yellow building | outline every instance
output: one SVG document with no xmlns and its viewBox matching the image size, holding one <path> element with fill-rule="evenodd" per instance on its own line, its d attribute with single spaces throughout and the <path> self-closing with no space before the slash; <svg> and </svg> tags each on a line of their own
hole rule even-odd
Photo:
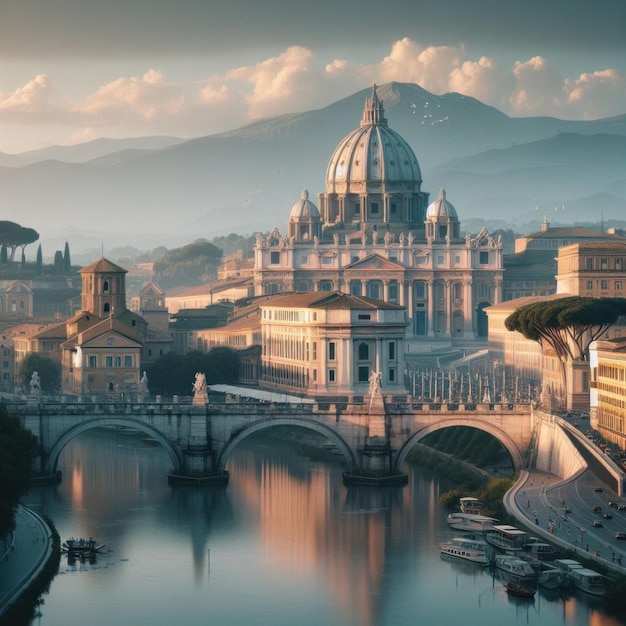
<svg viewBox="0 0 626 626">
<path fill-rule="evenodd" d="M 622 450 L 626 450 L 626 338 L 595 341 L 590 348 L 591 384 L 591 408 L 592 424 L 606 440 L 618 445 Z"/>
</svg>

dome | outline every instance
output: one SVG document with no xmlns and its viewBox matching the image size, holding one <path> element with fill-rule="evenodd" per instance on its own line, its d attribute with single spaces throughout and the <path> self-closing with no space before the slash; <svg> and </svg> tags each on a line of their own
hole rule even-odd
<svg viewBox="0 0 626 626">
<path fill-rule="evenodd" d="M 316 205 L 309 200 L 309 191 L 305 188 L 302 192 L 301 197 L 293 206 L 290 213 L 289 220 L 300 220 L 309 218 L 310 219 L 320 219 L 320 214 Z"/>
<path fill-rule="evenodd" d="M 326 171 L 326 184 L 328 193 L 342 191 L 347 193 L 364 191 L 364 186 L 380 186 L 384 184 L 386 191 L 391 192 L 402 190 L 419 190 L 422 180 L 420 168 L 416 157 L 410 146 L 399 134 L 388 127 L 381 100 L 379 99 L 374 84 L 371 97 L 366 100 L 360 127 L 349 134 L 340 142 L 331 157 Z"/>
<path fill-rule="evenodd" d="M 440 189 L 438 198 L 427 207 L 426 218 L 428 220 L 451 219 L 458 220 L 458 216 L 455 208 L 451 203 L 447 201 L 444 188 Z"/>
</svg>

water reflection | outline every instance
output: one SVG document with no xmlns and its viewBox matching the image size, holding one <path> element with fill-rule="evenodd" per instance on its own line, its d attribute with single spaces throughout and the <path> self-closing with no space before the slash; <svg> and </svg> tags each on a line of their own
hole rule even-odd
<svg viewBox="0 0 626 626">
<path fill-rule="evenodd" d="M 230 484 L 227 488 L 168 487 L 169 459 L 164 451 L 124 432 L 84 433 L 64 450 L 59 463 L 65 477 L 61 485 L 32 491 L 26 503 L 53 518 L 63 539 L 71 535 L 93 536 L 113 551 L 95 566 L 66 567 L 54 581 L 39 623 L 49 626 L 89 623 L 93 626 L 119 624 L 205 624 L 209 615 L 213 624 L 293 625 L 296 615 L 298 625 L 355 625 L 480 623 L 486 626 L 529 623 L 537 625 L 613 626 L 617 623 L 603 615 L 586 599 L 539 593 L 531 605 L 510 597 L 486 569 L 440 558 L 439 544 L 452 538 L 438 501 L 445 486 L 435 477 L 412 469 L 408 487 L 384 489 L 346 488 L 341 481 L 341 464 L 313 462 L 282 444 L 247 439 L 229 460 Z"/>
</svg>

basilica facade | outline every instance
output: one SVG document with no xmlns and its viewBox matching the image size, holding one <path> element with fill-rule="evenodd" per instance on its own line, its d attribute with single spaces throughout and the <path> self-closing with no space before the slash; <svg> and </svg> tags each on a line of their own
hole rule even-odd
<svg viewBox="0 0 626 626">
<path fill-rule="evenodd" d="M 319 194 L 317 206 L 311 199 L 306 188 L 291 210 L 285 234 L 276 228 L 267 236 L 258 235 L 254 252 L 253 291 L 256 296 L 285 292 L 337 292 L 377 299 L 406 308 L 409 321 L 408 336 L 448 340 L 487 337 L 487 319 L 483 309 L 501 301 L 503 269 L 502 244 L 484 229 L 475 237 L 461 235 L 458 214 L 442 188 L 433 202 L 422 188 L 422 177 L 418 160 L 408 143 L 388 125 L 375 84 L 366 100 L 360 126 L 341 140 L 331 157 L 326 172 L 326 191 Z"/>
</svg>

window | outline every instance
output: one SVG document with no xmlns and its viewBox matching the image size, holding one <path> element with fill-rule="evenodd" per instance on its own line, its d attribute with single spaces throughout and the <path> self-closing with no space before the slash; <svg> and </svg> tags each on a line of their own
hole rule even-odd
<svg viewBox="0 0 626 626">
<path fill-rule="evenodd" d="M 279 264 L 280 262 L 280 252 L 276 251 L 272 251 L 271 253 L 270 251 L 270 263 L 273 264 Z"/>
<path fill-rule="evenodd" d="M 336 382 L 336 370 L 334 369 L 329 369 L 328 372 L 328 378 L 329 382 Z"/>
<path fill-rule="evenodd" d="M 360 343 L 358 349 L 358 359 L 362 361 L 370 359 L 369 358 L 369 346 L 365 343 Z"/>
<path fill-rule="evenodd" d="M 335 342 L 329 342 L 328 349 L 328 359 L 331 360 L 335 360 L 336 358 L 336 346 Z"/>
<path fill-rule="evenodd" d="M 313 360 L 317 360 L 317 342 L 313 342 L 312 345 L 312 356 Z"/>
<path fill-rule="evenodd" d="M 398 299 L 398 285 L 396 284 L 391 284 L 389 285 L 388 294 L 388 301 L 392 303 L 397 303 Z"/>
<path fill-rule="evenodd" d="M 390 211 L 391 215 L 396 215 L 397 210 L 395 201 L 390 204 Z"/>
<path fill-rule="evenodd" d="M 354 203 L 353 208 L 353 214 L 355 215 L 359 215 L 360 213 L 360 204 L 358 203 Z"/>
<path fill-rule="evenodd" d="M 358 320 L 369 320 L 371 319 L 371 315 L 369 314 L 359 314 L 358 316 Z"/>
<path fill-rule="evenodd" d="M 88 360 L 88 366 L 91 368 L 96 368 L 97 366 L 97 356 L 95 355 L 89 355 Z"/>
<path fill-rule="evenodd" d="M 328 280 L 321 280 L 319 289 L 322 291 L 326 292 L 327 291 L 331 291 L 333 287 L 333 285 L 332 281 Z"/>
<path fill-rule="evenodd" d="M 586 289 L 589 291 L 593 290 L 593 282 L 592 280 L 588 280 L 587 282 L 586 280 Z"/>
<path fill-rule="evenodd" d="M 365 366 L 359 366 L 358 371 L 358 382 L 368 382 L 369 378 L 369 367 Z"/>
<path fill-rule="evenodd" d="M 105 359 L 105 366 L 108 368 L 112 368 L 113 366 L 113 357 L 111 356 L 106 356 Z"/>
<path fill-rule="evenodd" d="M 416 299 L 421 300 L 425 299 L 425 287 L 424 283 L 417 283 L 415 286 L 415 295 Z"/>
<path fill-rule="evenodd" d="M 444 261 L 444 256 L 442 255 L 438 255 L 437 259 L 437 263 L 440 265 L 443 265 Z"/>
<path fill-rule="evenodd" d="M 396 349 L 395 341 L 390 341 L 388 345 L 388 357 L 390 361 L 396 360 L 395 359 L 395 351 L 396 353 L 395 347 Z"/>
<path fill-rule="evenodd" d="M 480 251 L 479 254 L 479 263 L 483 265 L 485 265 L 489 263 L 489 255 L 488 251 Z"/>
<path fill-rule="evenodd" d="M 615 290 L 622 290 L 622 281 L 615 281 Z"/>
<path fill-rule="evenodd" d="M 114 359 L 115 366 L 116 368 L 120 368 L 122 364 L 122 360 L 121 356 L 115 356 Z"/>
<path fill-rule="evenodd" d="M 110 312 L 110 305 L 107 301 L 107 303 L 104 303 L 103 312 L 108 315 Z"/>
<path fill-rule="evenodd" d="M 124 360 L 124 364 L 126 368 L 130 368 L 133 367 L 133 359 L 132 355 L 125 355 Z"/>
<path fill-rule="evenodd" d="M 391 383 L 395 382 L 395 375 L 396 371 L 395 368 L 390 368 L 388 372 L 388 379 L 390 383 Z"/>
<path fill-rule="evenodd" d="M 332 265 L 333 263 L 333 257 L 327 256 L 329 257 L 322 257 L 322 265 Z"/>
<path fill-rule="evenodd" d="M 372 202 L 371 207 L 371 212 L 374 216 L 375 215 L 379 213 L 379 206 L 377 202 Z"/>
<path fill-rule="evenodd" d="M 586 269 L 589 270 L 593 270 L 593 258 L 587 258 L 586 261 Z"/>
<path fill-rule="evenodd" d="M 602 280 L 601 283 L 601 289 L 604 290 L 608 290 L 608 281 L 604 280 Z"/>
<path fill-rule="evenodd" d="M 109 292 L 109 283 L 106 279 L 103 284 L 103 289 L 102 293 L 104 294 L 108 294 Z"/>
</svg>

